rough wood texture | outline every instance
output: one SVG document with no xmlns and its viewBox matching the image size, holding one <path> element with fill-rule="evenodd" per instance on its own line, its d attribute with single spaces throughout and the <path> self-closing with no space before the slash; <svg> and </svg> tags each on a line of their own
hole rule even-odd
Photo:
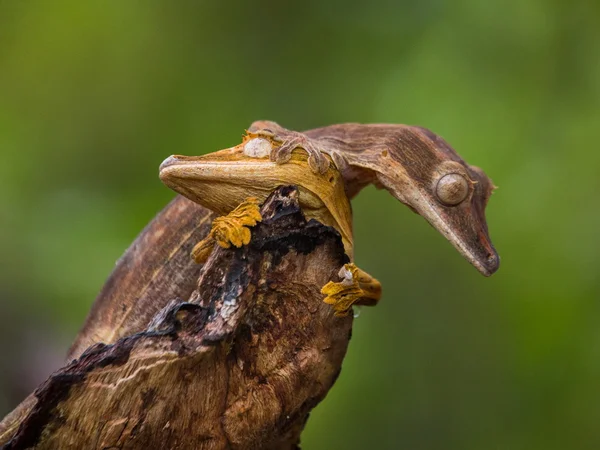
<svg viewBox="0 0 600 450">
<path fill-rule="evenodd" d="M 120 259 L 95 301 L 82 328 L 68 353 L 67 360 L 79 357 L 88 347 L 98 342 L 113 343 L 120 338 L 145 330 L 154 316 L 173 298 L 187 298 L 195 288 L 202 266 L 195 263 L 189 256 L 194 245 L 208 234 L 215 215 L 205 208 L 181 196 L 177 196 L 146 226 Z"/>
<path fill-rule="evenodd" d="M 177 196 L 145 227 L 119 260 L 95 301 L 82 328 L 67 355 L 67 362 L 78 357 L 90 346 L 99 342 L 110 344 L 122 337 L 144 331 L 157 313 L 173 298 L 187 299 L 195 288 L 202 266 L 194 263 L 190 256 L 192 247 L 207 235 L 214 216 L 209 210 L 181 196 Z M 32 393 L 0 422 L 0 446 L 7 442 L 36 403 L 36 398 Z"/>
<path fill-rule="evenodd" d="M 240 249 L 226 250 L 217 248 L 202 269 L 196 290 L 184 301 L 174 298 L 158 313 L 145 331 L 122 338 L 111 345 L 98 344 L 85 351 L 82 356 L 54 374 L 34 392 L 38 401 L 5 448 L 73 449 L 77 448 L 120 449 L 166 448 L 181 449 L 295 449 L 309 412 L 326 394 L 338 375 L 350 336 L 352 317 L 335 318 L 319 292 L 320 287 L 335 276 L 340 266 L 347 261 L 339 233 L 315 221 L 306 222 L 298 207 L 295 188 L 280 188 L 263 206 L 264 221 L 254 228 L 251 244 Z"/>
</svg>

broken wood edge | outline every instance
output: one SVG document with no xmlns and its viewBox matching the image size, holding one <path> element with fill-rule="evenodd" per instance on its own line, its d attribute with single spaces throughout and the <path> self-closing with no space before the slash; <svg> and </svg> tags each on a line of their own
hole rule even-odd
<svg viewBox="0 0 600 450">
<path fill-rule="evenodd" d="M 158 313 L 146 331 L 122 338 L 110 345 L 96 344 L 48 378 L 34 393 L 38 402 L 24 419 L 5 449 L 38 448 L 80 448 L 94 442 L 94 448 L 143 448 L 160 443 L 161 448 L 266 448 L 279 449 L 296 448 L 310 410 L 323 399 L 339 375 L 351 332 L 352 316 L 334 317 L 331 308 L 323 303 L 320 289 L 348 261 L 338 232 L 313 220 L 307 222 L 299 209 L 297 188 L 288 186 L 275 191 L 262 206 L 263 222 L 254 227 L 250 244 L 239 249 L 215 249 L 201 272 L 197 288 L 186 301 L 174 299 Z"/>
</svg>

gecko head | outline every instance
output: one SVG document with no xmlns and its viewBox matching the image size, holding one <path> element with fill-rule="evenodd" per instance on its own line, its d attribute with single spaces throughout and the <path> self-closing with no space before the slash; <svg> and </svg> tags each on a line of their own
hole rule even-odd
<svg viewBox="0 0 600 450">
<path fill-rule="evenodd" d="M 179 194 L 184 196 L 193 201 L 198 203 L 199 201 L 195 180 L 201 176 L 202 166 L 198 164 L 202 157 L 194 157 L 179 155 L 171 155 L 160 164 L 159 171 L 159 177 L 165 185 Z"/>
<path fill-rule="evenodd" d="M 492 274 L 499 268 L 499 257 L 490 240 L 485 215 L 485 209 L 489 198 L 495 187 L 492 182 L 480 168 L 468 165 L 443 139 L 426 129 L 418 127 L 403 127 L 401 132 L 396 135 L 380 156 L 383 160 L 377 173 L 378 181 L 400 201 L 422 216 L 436 229 L 451 242 L 456 249 L 476 268 L 486 277 Z"/>
</svg>

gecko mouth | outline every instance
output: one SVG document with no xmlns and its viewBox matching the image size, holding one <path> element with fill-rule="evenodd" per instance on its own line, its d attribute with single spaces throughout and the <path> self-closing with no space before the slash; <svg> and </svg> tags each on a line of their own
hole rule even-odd
<svg viewBox="0 0 600 450">
<path fill-rule="evenodd" d="M 475 230 L 470 230 L 466 227 L 458 227 L 458 233 L 452 228 L 433 205 L 426 201 L 420 207 L 418 212 L 422 216 L 452 244 L 460 254 L 478 270 L 483 276 L 490 276 L 498 270 L 500 263 L 500 259 L 485 229 Z"/>
<path fill-rule="evenodd" d="M 458 236 L 448 227 L 445 224 L 439 227 L 434 226 L 458 251 L 464 258 L 468 261 L 484 276 L 490 276 L 499 269 L 500 259 L 498 254 L 491 244 L 488 237 L 480 236 L 478 240 L 478 247 L 482 246 L 486 251 L 482 255 L 480 251 L 475 252 L 466 245 L 463 239 Z"/>
<path fill-rule="evenodd" d="M 500 259 L 489 238 L 483 212 L 484 208 L 477 204 L 468 204 L 452 207 L 441 206 L 430 201 L 427 195 L 410 183 L 405 183 L 398 189 L 399 183 L 381 173 L 378 178 L 384 187 L 397 199 L 422 217 L 454 246 L 456 250 L 484 276 L 490 276 L 499 269 Z"/>
</svg>

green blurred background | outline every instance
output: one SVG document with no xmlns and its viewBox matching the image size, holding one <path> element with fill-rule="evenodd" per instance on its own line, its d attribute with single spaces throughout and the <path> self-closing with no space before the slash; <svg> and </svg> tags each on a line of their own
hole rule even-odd
<svg viewBox="0 0 600 450">
<path fill-rule="evenodd" d="M 174 196 L 157 178 L 158 164 L 171 153 L 200 154 L 238 144 L 244 129 L 255 119 L 272 119 L 289 128 L 301 130 L 346 121 L 406 123 L 428 127 L 446 138 L 469 163 L 483 167 L 498 186 L 487 208 L 490 233 L 503 260 L 499 272 L 488 280 L 477 273 L 437 232 L 386 193 L 369 187 L 354 202 L 357 263 L 384 283 L 384 298 L 377 308 L 363 310 L 358 320 L 341 376 L 324 402 L 312 414 L 302 442 L 305 449 L 600 449 L 600 239 L 600 176 L 600 2 L 594 1 L 538 0 L 305 1 L 295 4 L 278 1 L 6 1 L 0 3 L 0 253 L 0 416 L 12 408 L 58 365 L 114 263 L 146 223 Z"/>
</svg>

